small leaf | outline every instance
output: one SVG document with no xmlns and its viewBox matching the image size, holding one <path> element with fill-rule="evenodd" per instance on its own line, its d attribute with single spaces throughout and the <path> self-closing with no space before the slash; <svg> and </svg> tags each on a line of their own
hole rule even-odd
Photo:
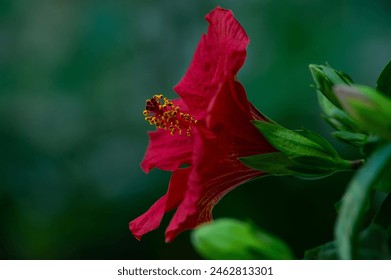
<svg viewBox="0 0 391 280">
<path fill-rule="evenodd" d="M 289 247 L 280 239 L 258 228 L 251 224 L 232 219 L 220 219 L 210 224 L 205 224 L 192 231 L 192 243 L 198 253 L 206 259 L 225 260 L 232 259 L 236 260 L 265 259 L 276 260 L 289 259 L 293 259 L 294 257 Z"/>
<path fill-rule="evenodd" d="M 254 124 L 271 145 L 288 156 L 315 156 L 327 158 L 331 157 L 328 153 L 322 146 L 307 138 L 294 131 L 287 129 L 279 125 L 269 123 L 261 121 L 253 121 Z"/>
<path fill-rule="evenodd" d="M 355 246 L 359 229 L 367 204 L 369 201 L 373 186 L 381 173 L 386 163 L 391 156 L 391 143 L 376 150 L 368 160 L 364 167 L 359 170 L 350 183 L 346 192 L 342 200 L 342 204 L 337 218 L 335 232 L 338 248 L 338 253 L 341 259 L 353 259 L 356 255 Z"/>
<path fill-rule="evenodd" d="M 378 78 L 377 83 L 377 90 L 383 93 L 389 97 L 391 97 L 391 61 L 388 62 L 388 63 L 382 71 Z"/>
</svg>

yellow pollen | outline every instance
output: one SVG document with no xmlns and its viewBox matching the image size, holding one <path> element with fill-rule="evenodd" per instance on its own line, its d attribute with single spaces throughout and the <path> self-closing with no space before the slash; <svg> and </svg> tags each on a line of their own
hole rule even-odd
<svg viewBox="0 0 391 280">
<path fill-rule="evenodd" d="M 198 122 L 194 117 L 187 113 L 181 112 L 179 106 L 175 106 L 173 102 L 169 99 L 165 97 L 161 94 L 158 94 L 149 99 L 146 100 L 146 107 L 143 113 L 145 120 L 149 122 L 152 125 L 154 125 L 158 128 L 163 129 L 169 131 L 171 135 L 177 134 L 182 136 L 184 131 L 186 136 L 190 136 L 192 131 L 192 126 Z"/>
</svg>

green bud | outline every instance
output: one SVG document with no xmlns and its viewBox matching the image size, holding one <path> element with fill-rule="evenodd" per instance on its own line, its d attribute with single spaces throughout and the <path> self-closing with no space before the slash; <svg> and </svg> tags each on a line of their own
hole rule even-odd
<svg viewBox="0 0 391 280">
<path fill-rule="evenodd" d="M 349 144 L 362 147 L 366 143 L 361 141 L 366 137 L 365 132 L 361 130 L 359 126 L 347 113 L 343 111 L 342 105 L 339 100 L 334 91 L 334 86 L 341 85 L 350 86 L 352 82 L 351 78 L 347 75 L 328 66 L 320 65 L 309 65 L 310 70 L 316 85 L 319 104 L 324 114 L 322 116 L 331 126 L 337 130 L 333 135 L 337 139 Z"/>
<path fill-rule="evenodd" d="M 341 84 L 350 85 L 352 82 L 351 78 L 346 74 L 340 71 L 337 71 L 332 68 L 328 66 L 311 64 L 309 67 L 316 86 L 317 90 L 322 94 L 336 107 L 341 108 L 341 105 L 335 95 L 333 90 L 333 86 Z"/>
<path fill-rule="evenodd" d="M 363 130 L 389 140 L 391 139 L 391 99 L 372 88 L 364 86 L 357 86 L 351 87 L 340 85 L 334 87 L 335 94 L 343 108 L 348 114 Z"/>
</svg>

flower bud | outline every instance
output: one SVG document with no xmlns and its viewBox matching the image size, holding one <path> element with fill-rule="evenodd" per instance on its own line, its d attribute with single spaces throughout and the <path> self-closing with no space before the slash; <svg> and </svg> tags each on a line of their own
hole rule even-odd
<svg viewBox="0 0 391 280">
<path fill-rule="evenodd" d="M 391 139 L 391 99 L 372 88 L 364 86 L 357 86 L 351 87 L 340 85 L 334 87 L 335 94 L 343 108 L 348 114 L 363 130 L 389 140 Z"/>
</svg>

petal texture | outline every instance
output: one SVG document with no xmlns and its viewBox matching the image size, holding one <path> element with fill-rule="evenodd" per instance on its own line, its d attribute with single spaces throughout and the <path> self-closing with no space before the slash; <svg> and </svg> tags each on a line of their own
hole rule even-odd
<svg viewBox="0 0 391 280">
<path fill-rule="evenodd" d="M 192 114 L 198 119 L 204 119 L 206 115 L 206 109 L 211 101 L 215 96 L 216 92 L 221 84 L 228 78 L 233 78 L 244 63 L 246 56 L 246 48 L 250 40 L 244 30 L 234 17 L 231 11 L 222 9 L 218 7 L 206 16 L 209 25 L 208 32 L 202 36 L 196 50 L 190 66 L 185 75 L 174 89 L 187 105 L 190 109 Z"/>
</svg>

